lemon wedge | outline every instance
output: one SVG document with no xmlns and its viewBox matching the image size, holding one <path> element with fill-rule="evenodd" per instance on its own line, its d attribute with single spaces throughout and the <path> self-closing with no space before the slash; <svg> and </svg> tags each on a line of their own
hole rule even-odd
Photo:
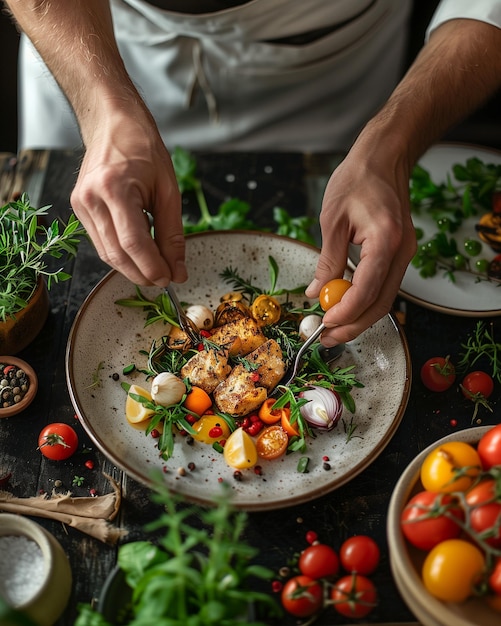
<svg viewBox="0 0 501 626">
<path fill-rule="evenodd" d="M 127 420 L 132 424 L 137 424 L 143 422 L 148 419 L 154 414 L 153 410 L 147 408 L 141 403 L 133 399 L 130 395 L 132 393 L 143 397 L 151 401 L 152 397 L 149 391 L 140 386 L 132 384 L 129 389 L 126 402 L 125 411 Z"/>
<path fill-rule="evenodd" d="M 256 446 L 252 438 L 240 427 L 233 432 L 228 438 L 224 447 L 224 458 L 226 463 L 231 467 L 237 469 L 244 469 L 253 467 L 257 463 L 258 457 Z"/>
</svg>

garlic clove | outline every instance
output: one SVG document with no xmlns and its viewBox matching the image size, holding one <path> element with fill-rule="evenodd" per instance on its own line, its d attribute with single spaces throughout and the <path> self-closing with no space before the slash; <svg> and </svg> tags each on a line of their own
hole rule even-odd
<svg viewBox="0 0 501 626">
<path fill-rule="evenodd" d="M 214 321 L 214 316 L 212 311 L 207 307 L 203 305 L 191 305 L 186 309 L 185 313 L 197 327 L 200 330 L 209 330 L 213 327 Z"/>
<path fill-rule="evenodd" d="M 164 406 L 168 406 L 179 403 L 186 391 L 186 386 L 180 378 L 169 372 L 162 372 L 153 379 L 151 387 L 151 396 L 156 403 Z"/>
<path fill-rule="evenodd" d="M 300 336 L 303 340 L 307 340 L 320 325 L 323 319 L 318 315 L 311 314 L 305 316 L 301 321 L 299 327 L 298 332 Z"/>
</svg>

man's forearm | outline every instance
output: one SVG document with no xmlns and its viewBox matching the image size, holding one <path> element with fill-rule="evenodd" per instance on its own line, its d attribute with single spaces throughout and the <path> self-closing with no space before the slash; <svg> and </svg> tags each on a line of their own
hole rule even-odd
<svg viewBox="0 0 501 626">
<path fill-rule="evenodd" d="M 452 126 L 458 123 L 487 100 L 501 86 L 501 29 L 480 21 L 464 19 L 446 22 L 436 30 L 388 101 L 379 112 L 369 123 L 359 139 L 370 142 L 385 141 L 387 147 L 394 150 L 396 154 L 407 154 L 410 169 L 425 150 Z"/>
<path fill-rule="evenodd" d="M 69 100 L 78 119 L 85 142 L 91 135 L 99 120 L 113 110 L 119 111 L 121 107 L 130 107 L 131 102 L 136 102 L 145 109 L 125 69 L 116 44 L 109 3 L 105 0 L 5 0 L 20 28 L 30 39 L 42 57 Z"/>
</svg>

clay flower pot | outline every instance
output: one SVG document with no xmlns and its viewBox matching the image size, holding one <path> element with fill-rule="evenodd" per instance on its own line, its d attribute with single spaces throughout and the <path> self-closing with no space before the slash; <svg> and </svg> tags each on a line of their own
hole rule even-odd
<svg viewBox="0 0 501 626">
<path fill-rule="evenodd" d="M 44 280 L 39 277 L 37 287 L 28 301 L 28 305 L 23 309 L 15 314 L 15 317 L 10 317 L 4 322 L 0 321 L 0 354 L 7 354 L 14 355 L 18 353 L 32 342 L 42 329 L 48 316 L 49 310 L 49 300 L 47 288 Z"/>
</svg>

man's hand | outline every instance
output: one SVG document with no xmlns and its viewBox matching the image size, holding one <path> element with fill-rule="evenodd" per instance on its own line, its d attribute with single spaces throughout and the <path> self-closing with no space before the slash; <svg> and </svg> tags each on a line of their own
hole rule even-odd
<svg viewBox="0 0 501 626">
<path fill-rule="evenodd" d="M 184 261 L 185 244 L 181 214 L 181 200 L 171 160 L 153 124 L 147 130 L 132 119 L 117 114 L 112 128 L 93 134 L 93 139 L 88 143 L 85 155 L 71 200 L 74 211 L 87 230 L 101 259 L 137 284 L 166 286 L 170 281 L 183 282 L 187 277 Z M 145 210 L 153 217 L 154 239 L 151 235 L 151 228 Z"/>
<path fill-rule="evenodd" d="M 357 158 L 358 151 L 354 149 L 332 175 L 325 192 L 320 220 L 323 242 L 314 280 L 306 291 L 308 297 L 316 297 L 324 283 L 333 278 L 342 276 L 345 270 L 349 241 L 360 246 L 360 261 L 353 276 L 352 285 L 340 302 L 325 314 L 324 321 L 332 329 L 324 332 L 322 341 L 327 346 L 351 340 L 390 311 L 406 269 L 416 250 L 415 231 L 410 217 L 407 168 L 402 166 L 398 172 L 391 167 L 383 167 L 378 172 L 377 161 L 364 163 Z"/>
</svg>

